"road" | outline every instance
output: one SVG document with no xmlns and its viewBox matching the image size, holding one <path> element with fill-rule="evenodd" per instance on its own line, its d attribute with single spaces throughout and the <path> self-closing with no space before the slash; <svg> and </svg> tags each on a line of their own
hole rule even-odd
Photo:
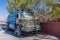
<svg viewBox="0 0 60 40">
<path fill-rule="evenodd" d="M 7 29 L 5 28 L 0 27 L 0 40 L 59 40 L 58 37 L 53 36 L 44 34 L 39 34 L 27 36 L 23 37 L 25 36 L 21 37 L 18 37 L 14 35 L 13 31 L 9 30 L 11 31 L 7 31 Z"/>
</svg>

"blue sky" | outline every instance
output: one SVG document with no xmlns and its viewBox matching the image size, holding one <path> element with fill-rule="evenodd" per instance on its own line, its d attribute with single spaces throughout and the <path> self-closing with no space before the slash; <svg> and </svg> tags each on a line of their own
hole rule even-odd
<svg viewBox="0 0 60 40">
<path fill-rule="evenodd" d="M 0 19 L 6 20 L 4 19 L 6 19 L 8 14 L 7 5 L 7 0 L 0 0 Z"/>
</svg>

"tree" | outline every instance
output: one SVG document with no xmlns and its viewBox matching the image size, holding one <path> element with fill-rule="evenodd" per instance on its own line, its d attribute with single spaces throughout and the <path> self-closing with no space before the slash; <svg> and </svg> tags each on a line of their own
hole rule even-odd
<svg viewBox="0 0 60 40">
<path fill-rule="evenodd" d="M 31 4 L 35 1 L 33 0 L 17 0 L 19 1 L 15 0 L 14 1 L 14 6 L 18 9 L 31 9 Z"/>
<path fill-rule="evenodd" d="M 8 4 L 8 7 L 7 7 L 10 14 L 14 12 L 15 10 L 13 3 L 14 5 L 14 1 L 12 0 L 7 0 Z"/>
<path fill-rule="evenodd" d="M 35 1 L 37 0 L 16 0 L 10 1 L 8 0 L 8 4 L 13 5 L 15 6 L 13 7 L 16 7 L 18 9 L 32 9 L 32 4 L 35 2 L 37 2 L 38 4 L 39 0 Z"/>
</svg>

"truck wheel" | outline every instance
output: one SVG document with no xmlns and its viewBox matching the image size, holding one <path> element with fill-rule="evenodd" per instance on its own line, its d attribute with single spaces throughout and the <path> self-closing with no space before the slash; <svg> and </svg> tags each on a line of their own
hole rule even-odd
<svg viewBox="0 0 60 40">
<path fill-rule="evenodd" d="M 7 25 L 7 30 L 9 31 L 10 30 L 9 25 L 8 23 Z"/>
<path fill-rule="evenodd" d="M 16 27 L 14 33 L 15 35 L 20 36 L 21 36 L 22 32 L 21 33 L 21 29 L 19 25 L 16 25 Z"/>
</svg>

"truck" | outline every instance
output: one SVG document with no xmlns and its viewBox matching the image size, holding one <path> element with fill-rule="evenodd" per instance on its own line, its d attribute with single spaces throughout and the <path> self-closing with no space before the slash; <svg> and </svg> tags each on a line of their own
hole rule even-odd
<svg viewBox="0 0 60 40">
<path fill-rule="evenodd" d="M 22 31 L 27 32 L 32 32 L 37 30 L 35 29 L 40 30 L 40 28 L 39 21 L 38 23 L 36 19 L 38 18 L 35 18 L 34 14 L 32 12 L 26 11 L 16 11 L 13 13 L 8 15 L 8 20 L 7 25 L 8 23 L 7 29 L 9 30 L 10 29 L 14 30 L 14 34 L 19 35 L 23 34 L 22 33 Z"/>
</svg>

